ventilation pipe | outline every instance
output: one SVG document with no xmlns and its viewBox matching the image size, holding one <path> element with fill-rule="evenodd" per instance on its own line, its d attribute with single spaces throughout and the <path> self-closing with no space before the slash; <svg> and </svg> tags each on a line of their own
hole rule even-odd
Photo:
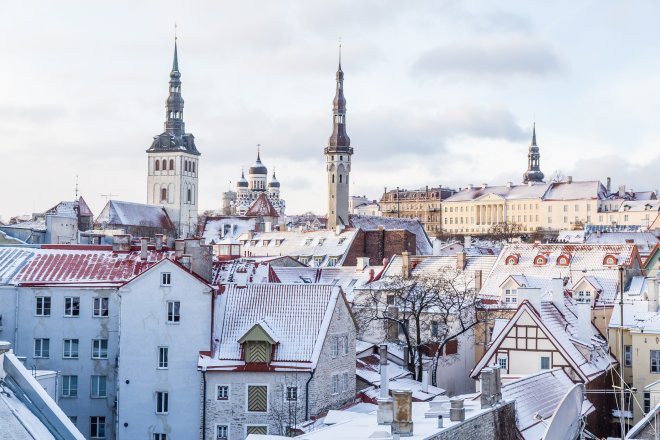
<svg viewBox="0 0 660 440">
<path fill-rule="evenodd" d="M 393 419 L 393 403 L 392 399 L 389 395 L 389 381 L 387 367 L 388 369 L 388 352 L 386 343 L 379 346 L 380 366 L 380 393 L 377 402 L 378 406 L 377 413 L 377 422 L 381 425 L 388 425 L 392 423 Z"/>
<path fill-rule="evenodd" d="M 578 338 L 585 343 L 590 344 L 593 335 L 591 317 L 591 304 L 588 302 L 579 302 L 574 306 L 576 307 Z"/>
</svg>

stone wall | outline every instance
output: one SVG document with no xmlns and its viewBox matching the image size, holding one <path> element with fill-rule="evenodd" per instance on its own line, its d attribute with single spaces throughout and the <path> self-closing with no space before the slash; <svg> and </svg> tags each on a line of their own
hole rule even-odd
<svg viewBox="0 0 660 440">
<path fill-rule="evenodd" d="M 476 439 L 503 440 L 518 440 L 519 438 L 516 422 L 515 402 L 510 402 L 489 410 L 476 417 L 468 419 L 463 423 L 446 429 L 435 435 L 426 438 L 430 440 L 453 440 Z"/>
<path fill-rule="evenodd" d="M 378 265 L 382 264 L 384 258 L 390 258 L 394 255 L 407 251 L 412 255 L 416 255 L 416 235 L 407 230 L 391 230 L 378 229 L 366 231 L 360 230 L 356 236 L 349 250 L 343 263 L 344 266 L 356 266 L 358 257 L 369 257 L 371 265 Z"/>
</svg>

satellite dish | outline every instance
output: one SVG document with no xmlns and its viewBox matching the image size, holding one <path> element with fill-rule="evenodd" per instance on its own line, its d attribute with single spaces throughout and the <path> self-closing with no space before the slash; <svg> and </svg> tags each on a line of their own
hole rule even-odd
<svg viewBox="0 0 660 440">
<path fill-rule="evenodd" d="M 584 385 L 580 383 L 573 386 L 565 395 L 553 413 L 552 420 L 546 429 L 541 439 L 544 440 L 574 440 L 578 438 L 582 424 L 581 419 L 582 406 L 584 399 Z"/>
</svg>

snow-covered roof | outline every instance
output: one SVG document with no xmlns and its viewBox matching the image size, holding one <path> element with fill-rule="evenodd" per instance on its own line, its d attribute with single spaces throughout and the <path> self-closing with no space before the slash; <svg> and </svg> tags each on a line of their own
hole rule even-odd
<svg viewBox="0 0 660 440">
<path fill-rule="evenodd" d="M 634 243 L 642 256 L 649 254 L 656 244 L 660 242 L 653 232 L 606 232 L 602 233 L 592 233 L 586 238 L 585 243 L 592 244 L 611 244 Z"/>
<path fill-rule="evenodd" d="M 380 356 L 377 354 L 370 354 L 372 355 L 362 357 L 356 359 L 356 375 L 364 381 L 372 385 L 380 386 Z M 394 362 L 387 362 L 387 376 L 389 380 L 412 376 L 411 372 Z"/>
<path fill-rule="evenodd" d="M 0 285 L 10 284 L 14 277 L 21 269 L 34 255 L 38 250 L 34 248 L 22 247 L 0 247 Z"/>
<path fill-rule="evenodd" d="M 17 223 L 8 225 L 4 225 L 3 228 L 22 229 L 27 229 L 35 231 L 44 232 L 46 231 L 46 224 L 45 217 L 41 216 L 36 216 L 38 217 L 32 219 Z"/>
<path fill-rule="evenodd" d="M 565 288 L 570 291 L 578 281 L 585 276 L 592 276 L 603 289 L 597 299 L 597 304 L 611 304 L 616 296 L 618 283 L 618 264 L 628 267 L 637 267 L 641 266 L 638 253 L 634 244 L 512 244 L 505 246 L 484 282 L 480 294 L 484 297 L 499 298 L 501 294 L 501 285 L 511 275 L 524 275 L 527 281 L 526 287 L 538 287 L 544 292 L 551 290 L 551 278 L 563 278 L 565 282 Z M 603 262 L 608 254 L 616 258 L 616 265 L 607 265 Z M 569 260 L 568 265 L 564 266 L 558 263 L 558 258 L 562 255 L 567 256 Z M 539 255 L 543 255 L 547 261 L 545 264 L 535 264 L 535 258 Z"/>
<path fill-rule="evenodd" d="M 46 215 L 57 215 L 59 216 L 77 218 L 79 214 L 81 216 L 93 216 L 92 211 L 81 196 L 78 200 L 70 201 L 63 201 L 59 203 L 45 212 Z"/>
<path fill-rule="evenodd" d="M 266 320 L 273 333 L 279 340 L 269 367 L 287 371 L 311 371 L 315 369 L 337 301 L 344 301 L 340 288 L 335 286 L 298 284 L 291 285 L 279 284 L 250 284 L 246 286 L 229 285 L 215 298 L 213 340 L 217 340 L 211 357 L 202 355 L 198 366 L 219 370 L 234 370 L 244 368 L 246 363 L 241 359 L 242 348 L 239 341 L 246 332 L 255 325 Z"/>
<path fill-rule="evenodd" d="M 545 370 L 508 383 L 502 386 L 502 398 L 508 401 L 515 401 L 516 413 L 516 420 L 518 429 L 523 435 L 525 439 L 536 440 L 541 436 L 527 436 L 534 432 L 537 425 L 541 425 L 542 433 L 551 419 L 555 410 L 566 394 L 575 385 L 570 377 L 560 368 L 550 370 Z M 594 408 L 590 402 L 586 401 L 583 405 L 583 415 L 589 414 Z M 535 418 L 535 414 L 539 414 L 544 421 L 543 423 Z"/>
<path fill-rule="evenodd" d="M 631 440 L 639 439 L 643 439 L 645 437 L 637 437 L 643 434 L 644 430 L 650 427 L 651 432 L 656 432 L 657 426 L 657 418 L 660 411 L 660 402 L 656 406 L 629 430 L 625 438 Z"/>
<path fill-rule="evenodd" d="M 95 221 L 95 225 L 100 225 L 104 223 L 108 225 L 136 226 L 151 227 L 171 230 L 175 228 L 166 211 L 163 207 L 159 206 L 137 203 L 113 200 L 109 200 Z"/>
<path fill-rule="evenodd" d="M 529 183 L 531 184 L 518 185 L 482 186 L 467 187 L 448 198 L 443 201 L 443 203 L 460 202 L 476 200 L 491 194 L 508 200 L 529 199 L 540 199 L 545 194 L 551 184 L 539 183 Z"/>
<path fill-rule="evenodd" d="M 563 243 L 584 243 L 585 237 L 586 235 L 585 230 L 561 230 L 558 234 L 557 241 Z"/>
<path fill-rule="evenodd" d="M 256 199 L 248 209 L 245 214 L 245 216 L 250 217 L 278 217 L 279 215 L 271 203 L 267 198 L 266 193 L 262 192 Z"/>
<path fill-rule="evenodd" d="M 649 212 L 657 214 L 660 210 L 660 200 L 641 199 L 643 200 L 627 200 L 622 202 L 618 209 L 619 212 Z"/>
<path fill-rule="evenodd" d="M 304 232 L 292 231 L 259 232 L 252 234 L 243 234 L 239 238 L 242 244 L 242 251 L 244 256 L 256 257 L 261 256 L 277 256 L 308 257 L 310 266 L 327 266 L 331 257 L 337 258 L 336 265 L 343 265 L 346 255 L 359 231 L 355 229 L 345 229 L 338 234 L 334 231 L 324 230 L 302 231 Z M 322 259 L 319 264 L 314 257 Z"/>
<path fill-rule="evenodd" d="M 206 218 L 203 228 L 202 235 L 207 245 L 214 244 L 238 244 L 238 238 L 249 231 L 255 229 L 256 219 L 239 216 L 221 216 L 219 217 L 210 217 Z"/>
<path fill-rule="evenodd" d="M 19 245 L 26 244 L 25 242 L 17 238 L 13 237 L 9 235 L 5 232 L 1 230 L 0 231 L 0 245 L 6 245 L 4 244 L 15 245 Z"/>
<path fill-rule="evenodd" d="M 386 230 L 407 230 L 416 236 L 416 250 L 417 255 L 432 255 L 432 247 L 431 242 L 421 222 L 417 219 L 393 218 L 378 216 L 371 216 L 350 214 L 349 219 L 351 226 L 355 228 L 359 228 L 366 231 L 375 230 L 382 226 Z"/>
<path fill-rule="evenodd" d="M 597 200 L 606 198 L 607 194 L 606 188 L 598 181 L 574 181 L 570 182 L 555 182 L 550 184 L 548 189 L 543 198 L 545 200 L 553 200 L 557 201 L 570 200 L 581 200 L 588 199 Z"/>
<path fill-rule="evenodd" d="M 596 327 L 592 324 L 592 336 L 589 341 L 581 340 L 578 334 L 578 326 L 577 317 L 573 310 L 574 306 L 570 300 L 565 300 L 565 313 L 560 312 L 552 302 L 546 301 L 544 297 L 541 303 L 541 310 L 536 310 L 529 301 L 523 301 L 514 315 L 493 341 L 486 352 L 473 369 L 471 375 L 475 379 L 489 361 L 495 355 L 510 331 L 522 317 L 527 316 L 531 318 L 579 376 L 587 383 L 609 370 L 616 364 L 616 359 L 610 355 L 607 341 L 601 337 Z M 584 354 L 585 350 L 590 354 Z"/>
</svg>

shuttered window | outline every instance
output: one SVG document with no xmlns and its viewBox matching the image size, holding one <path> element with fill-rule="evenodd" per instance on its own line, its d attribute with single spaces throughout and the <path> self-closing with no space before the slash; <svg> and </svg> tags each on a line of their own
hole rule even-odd
<svg viewBox="0 0 660 440">
<path fill-rule="evenodd" d="M 248 341 L 245 345 L 245 361 L 248 363 L 266 363 L 270 362 L 270 353 L 272 346 L 268 342 L 260 341 Z"/>
<path fill-rule="evenodd" d="M 266 435 L 268 434 L 267 430 L 267 426 L 247 426 L 247 434 L 255 434 Z"/>
<path fill-rule="evenodd" d="M 248 411 L 253 412 L 267 412 L 267 386 L 263 385 L 248 385 Z"/>
</svg>

